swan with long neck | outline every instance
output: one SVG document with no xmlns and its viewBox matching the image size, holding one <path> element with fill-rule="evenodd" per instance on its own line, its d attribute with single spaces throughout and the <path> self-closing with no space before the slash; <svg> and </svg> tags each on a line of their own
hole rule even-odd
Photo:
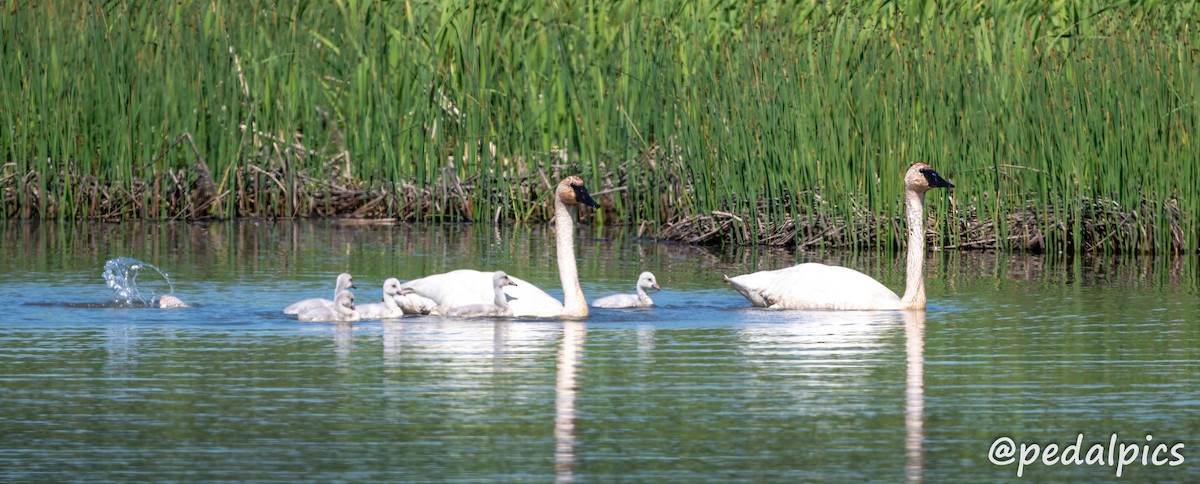
<svg viewBox="0 0 1200 484">
<path fill-rule="evenodd" d="M 311 309 L 324 307 L 333 308 L 334 300 L 319 298 L 311 298 L 299 301 L 288 306 L 283 311 L 284 314 L 289 314 L 294 315 Z M 336 279 L 335 288 L 333 293 L 335 298 L 340 292 L 358 288 L 353 283 L 352 276 L 348 273 L 341 273 Z"/>
<path fill-rule="evenodd" d="M 599 308 L 628 308 L 649 307 L 654 305 L 653 301 L 649 296 L 646 291 L 652 289 L 657 291 L 661 289 L 652 273 L 647 271 L 640 274 L 636 284 L 636 294 L 616 294 L 603 297 L 593 301 L 592 306 Z"/>
<path fill-rule="evenodd" d="M 554 192 L 554 215 L 558 269 L 564 297 L 562 303 L 530 283 L 514 276 L 508 276 L 516 286 L 506 286 L 504 290 L 514 316 L 577 318 L 587 318 L 588 306 L 579 281 L 575 251 L 574 234 L 575 220 L 579 205 L 600 207 L 591 197 L 581 178 L 577 176 L 569 176 L 559 183 Z M 493 273 L 464 269 L 425 277 L 401 284 L 404 289 L 433 301 L 440 307 L 454 307 L 494 303 Z"/>
<path fill-rule="evenodd" d="M 812 263 L 801 264 L 780 270 L 764 271 L 733 277 L 725 276 L 725 281 L 746 298 L 755 306 L 784 309 L 847 310 L 923 310 L 926 306 L 923 266 L 925 249 L 925 193 L 934 188 L 954 188 L 953 184 L 942 177 L 926 163 L 918 162 L 910 166 L 905 174 L 905 209 L 908 226 L 908 241 L 905 290 L 902 296 L 898 296 L 888 288 L 869 276 L 849 268 Z"/>
</svg>

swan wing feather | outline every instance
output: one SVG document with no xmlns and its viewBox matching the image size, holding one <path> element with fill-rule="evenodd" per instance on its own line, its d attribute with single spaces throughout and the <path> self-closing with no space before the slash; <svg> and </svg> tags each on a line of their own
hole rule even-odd
<svg viewBox="0 0 1200 484">
<path fill-rule="evenodd" d="M 332 308 L 333 302 L 332 300 L 321 298 L 311 298 L 296 302 L 284 308 L 283 312 L 284 314 L 293 315 L 299 314 L 302 312 L 320 308 Z"/>
<path fill-rule="evenodd" d="M 615 294 L 596 299 L 591 305 L 598 308 L 625 308 L 642 307 L 643 305 L 636 294 Z"/>
</svg>

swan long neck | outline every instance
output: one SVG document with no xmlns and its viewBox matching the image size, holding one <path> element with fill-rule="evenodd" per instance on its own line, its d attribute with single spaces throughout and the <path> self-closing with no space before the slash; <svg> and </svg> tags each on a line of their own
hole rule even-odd
<svg viewBox="0 0 1200 484">
<path fill-rule="evenodd" d="M 588 307 L 579 281 L 574 243 L 574 220 L 576 209 L 572 206 L 568 206 L 556 197 L 555 202 L 555 226 L 558 267 L 564 295 L 564 316 L 570 318 L 585 318 L 588 314 Z"/>
<path fill-rule="evenodd" d="M 500 308 L 508 308 L 508 304 L 506 296 L 503 290 L 503 286 L 499 285 L 495 285 L 494 289 L 495 291 L 494 301 L 494 305 Z"/>
<path fill-rule="evenodd" d="M 909 189 L 905 189 L 905 205 L 908 228 L 908 244 L 906 262 L 906 288 L 900 303 L 902 309 L 924 309 L 926 305 L 926 297 L 923 274 L 923 264 L 925 256 L 925 230 L 924 226 L 925 212 L 924 193 Z"/>
<path fill-rule="evenodd" d="M 637 286 L 637 296 L 640 303 L 647 305 L 652 304 L 652 301 L 645 290 L 640 283 Z"/>
</svg>

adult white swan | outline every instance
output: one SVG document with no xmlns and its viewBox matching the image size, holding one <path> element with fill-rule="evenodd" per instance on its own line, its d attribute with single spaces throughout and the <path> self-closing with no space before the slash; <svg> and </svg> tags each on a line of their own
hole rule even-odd
<svg viewBox="0 0 1200 484">
<path fill-rule="evenodd" d="M 574 228 L 578 204 L 600 207 L 591 197 L 581 178 L 577 176 L 569 176 L 558 184 L 554 193 L 554 216 L 559 274 L 564 294 L 564 301 L 560 302 L 535 286 L 515 276 L 509 276 L 516 286 L 506 286 L 504 290 L 514 316 L 585 318 L 588 314 L 588 307 L 578 277 L 574 245 Z M 441 307 L 457 307 L 478 304 L 492 304 L 494 299 L 493 273 L 464 269 L 425 277 L 402 284 L 404 289 L 434 301 Z"/>
<path fill-rule="evenodd" d="M 953 184 L 943 178 L 926 163 L 918 162 L 910 166 L 904 175 L 906 216 L 908 225 L 908 239 L 906 288 L 902 298 L 871 277 L 849 268 L 812 263 L 801 264 L 785 269 L 758 272 L 724 279 L 755 306 L 784 309 L 851 310 L 923 310 L 926 306 L 923 267 L 925 249 L 924 224 L 924 195 L 929 189 L 941 187 L 954 188 Z"/>
<path fill-rule="evenodd" d="M 298 314 L 303 311 L 311 309 L 324 307 L 333 308 L 334 301 L 329 299 L 319 298 L 311 298 L 299 301 L 288 306 L 283 311 L 284 314 Z M 333 294 L 335 298 L 340 292 L 358 288 L 354 285 L 351 274 L 343 273 L 337 277 Z"/>
<path fill-rule="evenodd" d="M 645 291 L 652 289 L 656 291 L 660 289 L 655 277 L 652 273 L 647 271 L 640 274 L 636 284 L 636 294 L 616 294 L 603 297 L 596 300 L 592 303 L 592 307 L 603 308 L 628 308 L 649 307 L 655 304 Z"/>
</svg>

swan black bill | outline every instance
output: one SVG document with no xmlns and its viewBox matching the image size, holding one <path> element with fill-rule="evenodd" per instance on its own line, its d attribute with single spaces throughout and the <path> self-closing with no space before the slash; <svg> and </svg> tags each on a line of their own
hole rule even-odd
<svg viewBox="0 0 1200 484">
<path fill-rule="evenodd" d="M 919 171 L 925 178 L 928 184 L 932 188 L 954 188 L 954 184 L 945 179 L 934 170 L 930 168 L 922 169 Z"/>
<path fill-rule="evenodd" d="M 579 203 L 599 209 L 600 205 L 592 199 L 587 189 L 582 185 L 576 185 L 572 184 L 571 187 L 575 193 L 576 199 Z"/>
</svg>

